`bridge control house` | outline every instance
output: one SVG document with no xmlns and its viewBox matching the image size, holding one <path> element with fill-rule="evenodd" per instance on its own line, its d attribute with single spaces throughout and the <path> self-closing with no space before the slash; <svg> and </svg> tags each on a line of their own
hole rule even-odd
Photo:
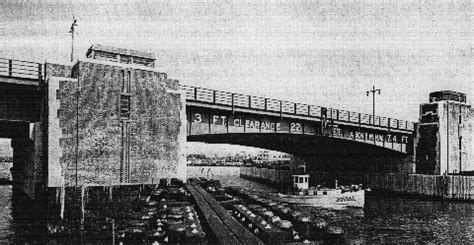
<svg viewBox="0 0 474 245">
<path fill-rule="evenodd" d="M 183 144 L 186 140 L 185 129 L 182 124 L 184 114 L 184 98 L 181 94 L 177 80 L 168 79 L 166 74 L 157 71 L 154 67 L 155 58 L 154 54 L 93 44 L 87 52 L 87 59 L 81 59 L 72 66 L 53 64 L 46 64 L 49 110 L 48 120 L 50 140 L 48 148 L 49 161 L 48 168 L 48 186 L 75 185 L 76 177 L 79 184 L 147 183 L 156 182 L 161 178 L 174 178 L 185 179 L 185 155 L 183 151 Z"/>
<path fill-rule="evenodd" d="M 474 146 L 473 142 L 474 132 L 474 108 L 466 103 L 466 95 L 462 93 L 451 91 L 441 91 L 431 93 L 429 97 L 429 103 L 420 104 L 420 119 L 418 133 L 418 142 L 416 150 L 416 173 L 425 174 L 467 174 L 474 173 Z"/>
</svg>

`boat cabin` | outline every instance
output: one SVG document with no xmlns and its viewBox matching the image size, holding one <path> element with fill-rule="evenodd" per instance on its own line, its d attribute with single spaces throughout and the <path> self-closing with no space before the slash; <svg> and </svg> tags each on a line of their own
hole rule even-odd
<svg viewBox="0 0 474 245">
<path fill-rule="evenodd" d="M 299 190 L 308 190 L 309 188 L 309 175 L 307 174 L 303 174 L 299 175 L 292 175 L 293 179 L 293 187 L 294 187 Z"/>
</svg>

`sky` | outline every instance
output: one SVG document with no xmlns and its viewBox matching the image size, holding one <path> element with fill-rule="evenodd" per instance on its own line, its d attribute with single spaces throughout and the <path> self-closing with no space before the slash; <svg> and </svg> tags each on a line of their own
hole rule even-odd
<svg viewBox="0 0 474 245">
<path fill-rule="evenodd" d="M 471 0 L 449 1 L 336 0 L 240 1 L 219 0 L 197 1 L 192 0 L 174 1 L 71 1 L 26 1 L 3 0 L 0 4 L 0 57 L 39 61 L 66 63 L 70 58 L 71 37 L 69 30 L 73 14 L 78 20 L 75 56 L 83 58 L 87 49 L 94 43 L 146 51 L 155 53 L 157 69 L 184 84 L 324 106 L 365 113 L 372 113 L 372 98 L 366 96 L 366 92 L 374 85 L 382 91 L 376 98 L 376 111 L 378 115 L 412 121 L 418 121 L 419 104 L 428 101 L 429 92 L 440 90 L 453 90 L 466 93 L 470 104 L 473 100 L 473 4 Z"/>
</svg>

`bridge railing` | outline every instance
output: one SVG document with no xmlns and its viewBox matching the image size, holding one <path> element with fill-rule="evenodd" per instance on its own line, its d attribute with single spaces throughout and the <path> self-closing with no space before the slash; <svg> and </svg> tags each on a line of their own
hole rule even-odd
<svg viewBox="0 0 474 245">
<path fill-rule="evenodd" d="M 276 112 L 282 114 L 288 114 L 312 117 L 332 119 L 336 121 L 347 122 L 384 127 L 390 129 L 398 129 L 412 131 L 414 130 L 414 123 L 397 119 L 377 116 L 366 114 L 318 106 L 267 98 L 215 90 L 204 88 L 184 85 L 180 85 L 186 94 L 186 99 L 189 100 L 221 105 L 225 105 L 240 108 L 245 108 L 264 111 Z"/>
<path fill-rule="evenodd" d="M 0 58 L 0 76 L 28 79 L 41 81 L 44 77 L 44 64 L 27 61 L 8 59 Z"/>
</svg>

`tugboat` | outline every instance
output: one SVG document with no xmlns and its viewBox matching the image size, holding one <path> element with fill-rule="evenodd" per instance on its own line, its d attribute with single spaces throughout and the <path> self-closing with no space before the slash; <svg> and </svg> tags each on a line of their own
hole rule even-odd
<svg viewBox="0 0 474 245">
<path fill-rule="evenodd" d="M 365 191 L 359 186 L 354 185 L 350 188 L 343 188 L 338 186 L 336 180 L 335 189 L 325 188 L 315 188 L 313 187 L 309 188 L 309 174 L 302 174 L 298 175 L 292 175 L 293 179 L 293 186 L 296 191 L 293 193 L 285 194 L 279 193 L 270 195 L 276 201 L 305 206 L 314 206 L 335 209 L 347 208 L 348 207 L 363 208 L 365 201 Z"/>
</svg>

